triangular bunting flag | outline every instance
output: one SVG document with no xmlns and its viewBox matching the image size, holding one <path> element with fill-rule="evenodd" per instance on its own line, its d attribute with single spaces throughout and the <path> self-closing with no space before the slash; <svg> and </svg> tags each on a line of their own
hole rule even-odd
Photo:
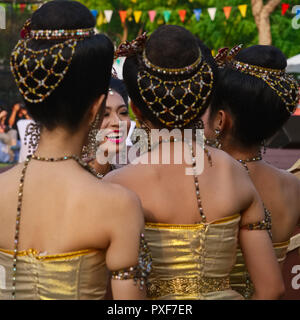
<svg viewBox="0 0 300 320">
<path fill-rule="evenodd" d="M 25 7 L 26 9 L 26 4 L 22 3 L 18 6 L 20 6 L 20 10 L 23 14 Z"/>
<path fill-rule="evenodd" d="M 91 12 L 93 15 L 95 19 L 98 15 L 98 10 L 94 9 L 92 9 Z"/>
<path fill-rule="evenodd" d="M 113 10 L 104 10 L 104 13 L 107 23 L 110 23 L 113 12 Z"/>
<path fill-rule="evenodd" d="M 38 9 L 38 5 L 36 4 L 32 4 L 32 8 L 31 6 L 32 10 L 32 11 L 36 11 Z"/>
<path fill-rule="evenodd" d="M 142 13 L 142 11 L 134 11 L 133 15 L 134 13 L 134 18 L 136 23 L 139 23 Z"/>
<path fill-rule="evenodd" d="M 227 6 L 223 8 L 223 10 L 226 18 L 227 20 L 230 16 L 231 11 L 232 7 L 231 6 Z"/>
<path fill-rule="evenodd" d="M 149 17 L 151 22 L 153 23 L 156 15 L 156 10 L 150 10 L 149 12 L 148 10 Z"/>
<path fill-rule="evenodd" d="M 186 10 L 180 10 L 178 11 L 180 18 L 180 19 L 183 23 L 184 22 L 186 14 Z"/>
<path fill-rule="evenodd" d="M 212 21 L 214 21 L 216 13 L 217 8 L 209 8 L 207 9 L 210 17 Z"/>
<path fill-rule="evenodd" d="M 200 19 L 201 13 L 202 13 L 202 9 L 195 9 L 193 10 L 197 21 L 201 20 Z"/>
<path fill-rule="evenodd" d="M 127 14 L 127 11 L 124 10 L 120 10 L 119 12 L 120 18 L 122 23 L 125 23 Z"/>
<path fill-rule="evenodd" d="M 169 20 L 171 15 L 171 11 L 167 10 L 163 12 L 165 22 L 168 23 Z"/>
<path fill-rule="evenodd" d="M 286 3 L 283 3 L 282 6 L 282 15 L 284 16 L 290 5 Z"/>
<path fill-rule="evenodd" d="M 104 18 L 102 13 L 101 10 L 99 14 L 96 22 L 97 26 L 102 26 L 100 25 L 104 24 Z"/>
<path fill-rule="evenodd" d="M 245 5 L 239 5 L 238 7 L 241 13 L 242 17 L 246 18 L 244 17 L 246 17 L 247 8 L 247 4 L 243 4 Z"/>
</svg>

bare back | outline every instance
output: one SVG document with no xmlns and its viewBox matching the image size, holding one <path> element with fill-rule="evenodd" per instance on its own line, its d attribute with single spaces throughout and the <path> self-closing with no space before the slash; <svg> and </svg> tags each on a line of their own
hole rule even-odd
<svg viewBox="0 0 300 320">
<path fill-rule="evenodd" d="M 280 170 L 264 162 L 260 162 L 249 166 L 250 176 L 266 208 L 270 211 L 272 219 L 272 229 L 273 243 L 288 241 L 295 230 L 295 226 L 300 222 L 300 181 L 291 174 L 283 170 Z"/>
<path fill-rule="evenodd" d="M 138 164 L 136 165 L 129 165 L 118 170 L 113 171 L 105 177 L 105 180 L 120 184 L 137 193 L 141 200 L 146 221 L 151 222 L 182 224 L 192 224 L 201 221 L 197 201 L 195 185 L 193 175 L 185 175 L 185 169 L 191 167 L 189 164 L 168 164 L 148 165 Z M 208 222 L 213 221 L 239 213 L 248 207 L 252 200 L 249 196 L 249 191 L 252 187 L 252 183 L 243 170 L 232 158 L 222 151 L 209 148 L 212 158 L 212 165 L 211 167 L 206 156 L 204 159 L 204 170 L 202 174 L 198 176 L 199 181 L 200 195 L 202 202 L 202 206 Z"/>
<path fill-rule="evenodd" d="M 116 199 L 125 192 L 123 188 L 107 183 L 102 183 L 92 175 L 81 168 L 75 161 L 71 160 L 59 163 L 43 163 L 32 160 L 28 167 L 24 182 L 23 203 L 21 213 L 21 223 L 19 241 L 19 251 L 33 248 L 40 252 L 55 253 L 61 253 L 86 249 L 106 249 L 110 242 L 112 229 L 117 229 L 121 223 L 117 223 L 122 205 L 122 199 L 119 203 Z M 1 188 L 0 199 L 0 248 L 13 249 L 14 241 L 19 185 L 23 165 L 21 164 L 0 175 L 0 184 Z"/>
</svg>

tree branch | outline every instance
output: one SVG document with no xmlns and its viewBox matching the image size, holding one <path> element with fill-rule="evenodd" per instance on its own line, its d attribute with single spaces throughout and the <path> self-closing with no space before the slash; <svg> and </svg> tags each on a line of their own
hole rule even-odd
<svg viewBox="0 0 300 320">
<path fill-rule="evenodd" d="M 253 17 L 254 15 L 255 22 L 257 26 L 258 27 L 259 27 L 260 17 L 260 13 L 263 8 L 263 0 L 251 0 L 252 11 Z"/>
</svg>

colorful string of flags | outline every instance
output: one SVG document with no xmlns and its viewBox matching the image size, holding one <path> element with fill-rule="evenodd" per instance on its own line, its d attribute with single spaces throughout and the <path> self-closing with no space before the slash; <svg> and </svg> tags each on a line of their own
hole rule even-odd
<svg viewBox="0 0 300 320">
<path fill-rule="evenodd" d="M 98 10 L 90 10 L 97 19 L 97 24 L 100 25 L 104 23 L 110 23 L 114 12 L 117 12 L 119 16 L 122 23 L 124 23 L 129 16 L 132 11 L 134 22 L 139 23 L 144 12 L 148 13 L 149 21 L 153 23 L 158 14 L 162 14 L 165 22 L 168 23 L 172 15 L 176 12 L 173 10 L 156 11 L 156 10 L 143 11 L 139 10 L 121 10 L 117 11 L 111 10 L 106 10 L 98 12 Z M 211 8 L 206 8 L 211 20 L 214 21 L 216 14 L 217 10 L 216 6 Z M 181 21 L 185 23 L 187 11 L 186 9 L 181 9 L 177 11 L 177 13 Z M 193 14 L 194 14 L 197 21 L 200 21 L 201 16 L 203 13 L 204 9 L 199 8 L 193 10 Z M 237 6 L 242 16 L 245 17 L 246 15 L 248 5 L 245 4 Z M 228 6 L 223 8 L 223 11 L 227 20 L 230 16 L 232 8 Z"/>
<path fill-rule="evenodd" d="M 139 23 L 143 14 L 144 13 L 148 14 L 149 20 L 153 23 L 158 15 L 162 15 L 165 23 L 168 23 L 171 17 L 171 15 L 175 13 L 175 10 L 166 10 L 162 11 L 151 10 L 147 11 L 135 10 L 107 10 L 99 11 L 95 9 L 92 9 L 91 12 L 97 20 L 97 25 L 101 25 L 105 23 L 110 23 L 114 13 L 117 13 L 122 23 L 125 23 L 126 19 L 132 14 L 135 22 Z M 211 21 L 214 21 L 216 16 L 217 10 L 222 10 L 216 7 L 210 7 L 212 8 L 201 9 L 203 8 L 193 9 L 192 13 L 195 17 L 197 21 L 200 21 L 202 15 L 206 9 Z M 34 11 L 38 9 L 43 3 L 27 4 L 24 3 L 14 4 L 14 8 L 20 10 L 20 12 L 24 12 L 25 9 L 29 11 Z M 247 13 L 248 5 L 246 4 L 242 4 L 237 6 L 238 9 L 243 18 L 245 18 Z M 180 19 L 183 23 L 186 21 L 186 17 L 188 10 L 184 9 L 181 9 L 176 11 Z M 224 15 L 227 20 L 229 19 L 232 11 L 233 6 L 226 6 L 222 8 L 222 9 Z M 284 16 L 287 12 L 290 9 L 291 5 L 287 3 L 281 3 L 281 14 Z M 1 4 L 0 2 L 0 6 L 4 6 Z"/>
<path fill-rule="evenodd" d="M 171 15 L 175 13 L 175 10 L 169 10 L 159 11 L 153 10 L 145 11 L 128 9 L 130 10 L 106 10 L 100 11 L 93 9 L 91 11 L 97 20 L 97 25 L 101 25 L 105 23 L 110 23 L 111 20 L 114 13 L 117 13 L 122 23 L 125 23 L 126 19 L 133 15 L 133 18 L 136 23 L 139 23 L 144 12 L 145 13 L 148 14 L 149 21 L 153 23 L 155 19 L 158 15 L 162 15 L 165 23 L 168 23 L 171 17 Z M 210 7 L 212 8 L 201 9 L 203 8 L 193 9 L 193 13 L 197 21 L 200 21 L 201 16 L 206 9 L 211 21 L 214 21 L 216 16 L 217 10 L 221 9 L 216 7 Z M 237 6 L 238 9 L 243 18 L 245 18 L 247 13 L 248 5 L 246 4 L 242 4 Z M 222 8 L 222 10 L 224 15 L 227 20 L 229 19 L 233 8 L 235 8 L 231 6 L 226 6 Z M 177 11 L 178 16 L 179 14 L 180 19 L 184 24 L 188 10 L 182 9 Z M 284 16 L 291 6 L 290 4 L 284 3 L 281 6 L 281 14 Z"/>
</svg>

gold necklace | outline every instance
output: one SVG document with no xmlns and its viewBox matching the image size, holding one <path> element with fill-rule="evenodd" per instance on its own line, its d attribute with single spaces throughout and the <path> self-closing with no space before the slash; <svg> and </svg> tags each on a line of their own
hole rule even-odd
<svg viewBox="0 0 300 320">
<path fill-rule="evenodd" d="M 260 151 L 259 154 L 256 156 L 251 158 L 243 159 L 235 159 L 239 162 L 244 166 L 248 173 L 249 173 L 249 169 L 247 165 L 247 163 L 251 162 L 255 162 L 260 161 L 262 160 L 262 156 Z"/>
</svg>

